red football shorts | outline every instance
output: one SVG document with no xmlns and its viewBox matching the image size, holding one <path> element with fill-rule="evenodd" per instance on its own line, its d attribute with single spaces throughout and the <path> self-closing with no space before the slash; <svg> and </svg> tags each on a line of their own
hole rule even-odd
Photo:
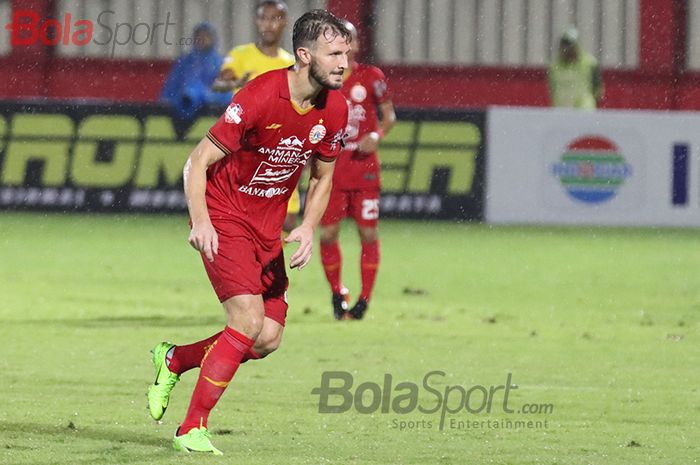
<svg viewBox="0 0 700 465">
<path fill-rule="evenodd" d="M 359 226 L 368 227 L 376 227 L 379 215 L 379 202 L 380 194 L 379 189 L 359 190 L 347 190 L 333 189 L 330 198 L 327 208 L 321 220 L 320 224 L 324 226 L 337 223 L 347 217 L 351 217 Z"/>
<path fill-rule="evenodd" d="M 265 315 L 284 326 L 288 307 L 286 296 L 288 281 L 286 274 L 284 257 L 280 240 L 273 243 L 262 243 L 233 223 L 223 222 L 214 222 L 219 241 L 218 254 L 213 255 L 215 261 L 211 262 L 201 253 L 205 269 L 216 294 L 221 302 L 237 295 L 262 295 L 264 303 Z"/>
</svg>

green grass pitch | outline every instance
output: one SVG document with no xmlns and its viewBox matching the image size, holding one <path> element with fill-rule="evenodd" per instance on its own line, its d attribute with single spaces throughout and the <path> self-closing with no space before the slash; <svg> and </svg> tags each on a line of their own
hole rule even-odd
<svg viewBox="0 0 700 465">
<path fill-rule="evenodd" d="M 209 335 L 223 327 L 223 316 L 196 253 L 186 244 L 187 224 L 183 216 L 40 215 L 2 212 L 0 220 L 0 463 L 5 464 L 379 464 L 690 464 L 700 458 L 700 342 L 700 239 L 697 230 L 655 230 L 587 228 L 524 228 L 442 223 L 386 221 L 381 225 L 383 259 L 375 295 L 365 322 L 332 322 L 328 291 L 316 252 L 311 267 L 290 273 L 290 311 L 283 346 L 266 360 L 245 363 L 210 418 L 215 445 L 225 452 L 224 458 L 177 456 L 169 442 L 186 408 L 197 372 L 185 373 L 161 425 L 150 420 L 144 393 L 153 376 L 148 351 L 161 339 L 183 344 Z M 503 385 L 509 372 L 518 389 L 510 392 L 509 406 L 551 404 L 554 410 L 546 414 L 458 412 L 447 416 L 444 429 L 438 429 L 439 414 L 419 413 L 318 413 L 318 397 L 311 394 L 326 370 L 351 372 L 355 383 L 382 383 L 384 374 L 420 385 L 425 374 L 436 369 L 447 374 L 433 383 L 439 391 L 447 386 Z M 345 282 L 356 295 L 358 287 L 358 242 L 350 225 L 344 228 Z M 547 422 L 546 427 L 487 427 L 515 420 Z M 421 389 L 420 403 L 434 406 L 437 397 Z"/>
</svg>

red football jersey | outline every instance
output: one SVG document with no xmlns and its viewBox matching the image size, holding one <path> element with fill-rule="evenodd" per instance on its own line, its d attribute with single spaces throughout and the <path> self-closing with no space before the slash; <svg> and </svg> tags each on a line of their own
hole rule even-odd
<svg viewBox="0 0 700 465">
<path fill-rule="evenodd" d="M 286 68 L 264 74 L 251 81 L 236 94 L 225 112 L 208 132 L 207 137 L 228 155 L 208 168 L 207 175 L 206 198 L 211 220 L 231 220 L 239 223 L 262 240 L 279 240 L 289 198 L 296 187 L 304 167 L 313 156 L 330 162 L 339 154 L 348 114 L 346 100 L 339 91 L 323 90 L 312 108 L 301 111 L 291 102 Z"/>
<path fill-rule="evenodd" d="M 352 66 L 352 72 L 345 81 L 341 90 L 347 100 L 349 115 L 346 129 L 345 148 L 337 160 L 334 178 L 334 187 L 345 190 L 380 188 L 380 163 L 376 153 L 367 154 L 356 151 L 357 143 L 365 134 L 378 130 L 378 121 L 377 106 L 390 99 L 385 77 L 382 71 L 376 67 L 355 62 Z"/>
</svg>

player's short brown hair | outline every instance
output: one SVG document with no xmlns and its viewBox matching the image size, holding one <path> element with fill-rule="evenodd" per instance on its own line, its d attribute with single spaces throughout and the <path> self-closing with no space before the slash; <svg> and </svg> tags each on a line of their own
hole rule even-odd
<svg viewBox="0 0 700 465">
<path fill-rule="evenodd" d="M 296 52 L 299 47 L 311 47 L 321 35 L 324 35 L 332 40 L 339 35 L 349 42 L 352 40 L 351 35 L 341 20 L 327 10 L 317 9 L 308 12 L 303 15 L 294 23 L 292 40 L 294 52 L 296 57 Z"/>
</svg>

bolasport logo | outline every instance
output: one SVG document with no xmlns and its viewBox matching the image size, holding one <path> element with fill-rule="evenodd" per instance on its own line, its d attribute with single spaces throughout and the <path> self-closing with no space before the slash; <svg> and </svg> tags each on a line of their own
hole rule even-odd
<svg viewBox="0 0 700 465">
<path fill-rule="evenodd" d="M 358 414 L 379 414 L 398 415 L 390 421 L 390 427 L 398 430 L 435 429 L 442 431 L 446 429 L 490 429 L 549 428 L 547 415 L 554 414 L 554 403 L 528 402 L 524 403 L 513 400 L 512 395 L 519 387 L 513 380 L 513 373 L 508 373 L 504 383 L 499 385 L 478 385 L 446 384 L 447 372 L 434 370 L 423 375 L 422 383 L 407 381 L 395 382 L 393 374 L 385 373 L 382 383 L 367 381 L 355 386 L 355 378 L 351 373 L 343 371 L 326 371 L 322 373 L 320 385 L 311 390 L 311 395 L 319 395 L 318 414 L 336 414 L 349 412 L 353 407 Z M 498 415 L 502 418 L 483 418 L 490 414 Z M 509 419 L 505 415 L 515 415 Z"/>
<path fill-rule="evenodd" d="M 48 46 L 68 45 L 85 46 L 91 43 L 101 46 L 107 46 L 112 58 L 117 49 L 131 44 L 138 46 L 149 45 L 159 42 L 169 45 L 188 46 L 194 45 L 195 39 L 191 37 L 183 37 L 179 39 L 171 39 L 176 22 L 172 21 L 170 12 L 166 13 L 164 21 L 150 23 L 144 22 L 134 23 L 117 21 L 116 11 L 108 10 L 101 11 L 94 20 L 76 17 L 70 13 L 66 13 L 61 17 L 42 17 L 38 12 L 31 10 L 14 10 L 12 16 L 12 21 L 4 26 L 11 33 L 10 42 L 13 47 L 31 46 L 39 43 Z"/>
</svg>

